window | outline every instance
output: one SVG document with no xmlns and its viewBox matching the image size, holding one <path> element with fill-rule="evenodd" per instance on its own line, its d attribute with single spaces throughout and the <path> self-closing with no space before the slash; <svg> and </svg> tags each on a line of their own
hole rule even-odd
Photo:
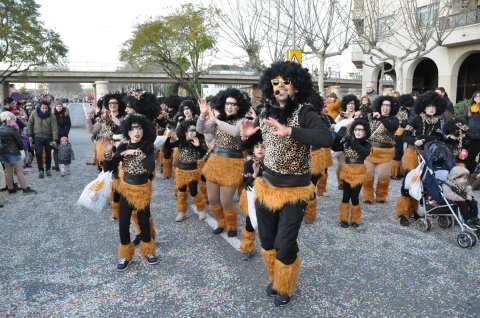
<svg viewBox="0 0 480 318">
<path fill-rule="evenodd" d="M 378 19 L 378 35 L 379 37 L 383 37 L 391 35 L 393 32 L 393 27 L 394 19 L 393 15 L 389 15 L 391 16 L 382 17 Z"/>
<path fill-rule="evenodd" d="M 418 8 L 418 12 L 419 24 L 420 27 L 428 27 L 434 25 L 438 19 L 438 1 L 437 3 L 433 3 L 429 5 Z"/>
</svg>

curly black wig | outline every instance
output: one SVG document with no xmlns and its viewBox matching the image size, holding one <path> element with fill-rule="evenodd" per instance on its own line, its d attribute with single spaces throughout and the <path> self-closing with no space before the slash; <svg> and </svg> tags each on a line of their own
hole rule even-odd
<svg viewBox="0 0 480 318">
<path fill-rule="evenodd" d="M 189 127 L 192 126 L 196 127 L 197 121 L 196 119 L 191 119 L 193 120 L 185 120 L 181 122 L 178 126 L 176 130 L 176 136 L 180 142 L 185 142 L 186 138 L 186 135 Z M 201 135 L 198 132 L 197 131 L 197 136 Z"/>
<path fill-rule="evenodd" d="M 307 103 L 313 106 L 313 107 L 317 113 L 320 113 L 325 106 L 323 97 L 317 92 L 315 91 L 313 91 L 312 96 L 311 94 L 307 100 Z"/>
<path fill-rule="evenodd" d="M 259 130 L 251 136 L 245 141 L 243 143 L 241 148 L 242 150 L 246 150 L 249 155 L 253 155 L 253 149 L 255 145 L 259 143 L 263 143 L 263 138 L 260 130 Z"/>
<path fill-rule="evenodd" d="M 101 109 L 103 106 L 104 102 L 104 98 L 103 96 L 99 98 L 96 105 L 97 107 L 97 108 Z"/>
<path fill-rule="evenodd" d="M 467 132 L 469 128 L 461 118 L 453 118 L 446 123 L 444 128 L 445 130 L 445 134 L 448 135 L 457 135 L 461 132 L 459 131 Z"/>
<path fill-rule="evenodd" d="M 259 87 L 262 92 L 264 98 L 272 102 L 275 102 L 273 87 L 271 83 L 271 80 L 277 77 L 281 77 L 284 79 L 290 79 L 297 91 L 294 99 L 300 103 L 305 103 L 312 94 L 313 88 L 313 84 L 311 76 L 308 69 L 303 67 L 298 63 L 287 61 L 282 61 L 271 64 L 271 66 L 263 71 L 259 81 Z"/>
<path fill-rule="evenodd" d="M 116 99 L 118 102 L 118 111 L 120 116 L 123 116 L 125 112 L 125 107 L 126 109 L 124 94 L 116 93 L 112 93 L 105 95 L 103 98 L 103 107 L 107 109 L 111 109 L 109 107 L 109 103 L 111 99 Z"/>
<path fill-rule="evenodd" d="M 183 116 L 183 111 L 185 108 L 189 108 L 194 116 L 197 115 L 199 115 L 199 110 L 197 101 L 192 98 L 186 98 L 180 104 L 178 112 Z"/>
<path fill-rule="evenodd" d="M 147 117 L 150 121 L 154 121 L 160 113 L 160 106 L 156 97 L 156 96 L 148 92 L 140 91 L 132 91 L 127 94 L 128 95 L 127 100 L 127 104 L 126 102 L 127 107 L 134 109 L 136 113 L 142 114 Z"/>
<path fill-rule="evenodd" d="M 394 116 L 398 113 L 399 107 L 398 99 L 392 96 L 379 96 L 375 101 L 373 106 L 372 109 L 373 112 L 381 112 L 381 105 L 382 105 L 384 101 L 389 101 L 391 106 L 390 115 L 390 116 Z"/>
<path fill-rule="evenodd" d="M 350 134 L 353 138 L 354 134 L 354 130 L 356 126 L 361 125 L 364 127 L 365 131 L 365 137 L 363 138 L 367 139 L 369 138 L 371 134 L 370 125 L 368 120 L 364 118 L 358 118 L 354 120 L 349 129 Z"/>
<path fill-rule="evenodd" d="M 177 95 L 170 95 L 164 99 L 163 102 L 171 111 L 178 112 L 179 107 L 182 101 L 181 97 L 180 97 Z"/>
<path fill-rule="evenodd" d="M 154 126 L 150 120 L 141 114 L 128 114 L 122 122 L 121 126 L 121 130 L 124 137 L 128 140 L 131 140 L 128 134 L 133 124 L 136 123 L 142 126 L 143 130 L 143 134 L 142 141 L 146 143 L 152 143 L 155 141 L 156 137 Z"/>
<path fill-rule="evenodd" d="M 405 107 L 409 109 L 412 107 L 413 107 L 415 100 L 414 100 L 412 95 L 410 94 L 401 94 L 403 95 L 399 96 L 398 100 L 401 107 Z"/>
<path fill-rule="evenodd" d="M 355 111 L 358 111 L 360 106 L 360 100 L 353 94 L 349 94 L 344 96 L 343 97 L 341 103 L 341 107 L 343 111 L 346 111 L 347 107 L 347 104 L 351 102 L 352 101 L 354 101 L 355 105 Z"/>
<path fill-rule="evenodd" d="M 238 106 L 238 110 L 236 118 L 243 118 L 246 114 L 251 106 L 250 98 L 248 94 L 239 90 L 235 88 L 227 88 L 227 89 L 219 92 L 211 102 L 211 107 L 219 112 L 221 114 L 217 117 L 221 120 L 226 120 L 227 116 L 225 112 L 225 102 L 228 97 L 235 98 L 237 102 Z"/>
<path fill-rule="evenodd" d="M 436 92 L 431 90 L 424 93 L 418 96 L 415 102 L 414 107 L 415 113 L 419 115 L 424 112 L 427 106 L 432 105 L 436 107 L 436 111 L 435 116 L 439 116 L 443 114 L 446 109 L 447 105 L 446 101 L 443 97 L 439 96 Z"/>
</svg>

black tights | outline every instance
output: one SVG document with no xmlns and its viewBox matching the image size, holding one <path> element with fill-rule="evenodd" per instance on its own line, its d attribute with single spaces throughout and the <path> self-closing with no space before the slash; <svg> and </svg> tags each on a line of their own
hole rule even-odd
<svg viewBox="0 0 480 318">
<path fill-rule="evenodd" d="M 195 197 L 198 193 L 198 182 L 195 180 L 191 182 L 188 185 L 189 190 L 191 197 Z M 187 185 L 184 185 L 179 188 L 178 189 L 179 192 L 185 192 L 187 189 Z"/>
<path fill-rule="evenodd" d="M 124 197 L 120 195 L 119 208 L 119 226 L 120 240 L 122 245 L 130 244 L 130 223 L 132 211 L 133 209 Z M 150 207 L 148 204 L 147 207 L 139 211 L 137 210 L 138 219 L 138 223 L 141 231 L 141 240 L 144 242 L 151 242 L 150 225 Z"/>
<path fill-rule="evenodd" d="M 253 232 L 255 231 L 251 223 L 250 217 L 248 215 L 246 218 L 246 222 L 245 229 L 249 232 Z"/>
<path fill-rule="evenodd" d="M 362 184 L 356 186 L 352 188 L 348 183 L 344 181 L 343 184 L 343 195 L 342 202 L 345 203 L 349 203 L 351 200 L 351 204 L 355 206 L 359 204 L 359 196 L 362 186 Z"/>
</svg>

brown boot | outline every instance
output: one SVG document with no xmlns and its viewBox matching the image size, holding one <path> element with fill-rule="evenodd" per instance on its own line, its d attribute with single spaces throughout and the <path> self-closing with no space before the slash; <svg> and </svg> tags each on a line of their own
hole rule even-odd
<svg viewBox="0 0 480 318">
<path fill-rule="evenodd" d="M 374 178 L 365 178 L 363 186 L 362 195 L 362 201 L 365 203 L 373 204 L 373 192 Z"/>
<path fill-rule="evenodd" d="M 217 228 L 212 232 L 215 234 L 219 234 L 223 232 L 225 228 L 226 224 L 225 223 L 225 218 L 222 205 L 220 204 L 218 205 L 210 205 L 210 209 L 212 212 L 217 222 Z"/>
<path fill-rule="evenodd" d="M 399 219 L 401 225 L 403 226 L 407 226 L 409 225 L 409 221 L 408 219 L 410 215 L 410 210 L 409 212 L 410 206 L 410 198 L 402 195 L 400 195 L 397 202 L 396 207 L 396 214 Z"/>
<path fill-rule="evenodd" d="M 237 210 L 238 209 L 234 208 L 230 211 L 225 211 L 225 215 L 227 232 L 228 237 L 236 237 L 237 233 Z"/>
<path fill-rule="evenodd" d="M 348 224 L 349 218 L 349 211 L 350 205 L 351 204 L 347 203 L 340 202 L 339 207 L 339 217 L 340 225 L 345 228 L 349 226 Z"/>
<path fill-rule="evenodd" d="M 313 224 L 315 221 L 316 217 L 317 199 L 315 198 L 311 200 L 310 200 L 308 204 L 307 205 L 304 216 L 304 222 L 307 224 Z"/>
<path fill-rule="evenodd" d="M 360 204 L 358 205 L 351 205 L 351 226 L 355 228 L 356 227 L 358 227 L 361 223 L 361 206 Z"/>
<path fill-rule="evenodd" d="M 377 181 L 376 190 L 376 202 L 379 203 L 386 203 L 386 199 L 388 195 L 389 189 L 390 179 L 388 178 L 386 179 L 380 179 Z"/>
</svg>

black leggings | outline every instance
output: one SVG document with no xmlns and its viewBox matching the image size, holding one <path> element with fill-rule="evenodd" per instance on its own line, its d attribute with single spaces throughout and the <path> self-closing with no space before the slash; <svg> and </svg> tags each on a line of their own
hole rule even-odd
<svg viewBox="0 0 480 318">
<path fill-rule="evenodd" d="M 351 204 L 355 206 L 359 204 L 359 196 L 362 186 L 362 184 L 356 186 L 352 188 L 348 183 L 344 181 L 343 184 L 343 195 L 342 202 L 345 203 L 349 203 L 351 200 Z"/>
<path fill-rule="evenodd" d="M 195 197 L 198 193 L 198 182 L 195 180 L 191 182 L 188 185 L 189 190 L 191 197 Z M 178 191 L 181 192 L 185 192 L 187 189 L 187 185 L 183 185 L 182 187 L 178 188 Z"/>
<path fill-rule="evenodd" d="M 477 203 L 474 199 L 470 201 L 456 201 L 456 203 L 465 222 L 470 219 L 477 217 L 477 213 L 478 209 Z"/>
<path fill-rule="evenodd" d="M 395 139 L 395 152 L 393 160 L 397 161 L 401 161 L 404 153 L 403 146 L 404 143 L 402 137 L 396 136 Z"/>
<path fill-rule="evenodd" d="M 253 232 L 255 231 L 251 223 L 250 217 L 248 215 L 246 218 L 246 222 L 245 229 L 249 232 Z"/>
<path fill-rule="evenodd" d="M 130 243 L 130 223 L 132 211 L 133 209 L 124 197 L 120 195 L 119 208 L 119 231 L 121 244 L 124 245 Z M 138 223 L 141 231 L 140 237 L 143 242 L 151 242 L 150 225 L 150 207 L 148 204 L 145 209 L 141 210 L 137 210 L 138 219 Z"/>
</svg>

